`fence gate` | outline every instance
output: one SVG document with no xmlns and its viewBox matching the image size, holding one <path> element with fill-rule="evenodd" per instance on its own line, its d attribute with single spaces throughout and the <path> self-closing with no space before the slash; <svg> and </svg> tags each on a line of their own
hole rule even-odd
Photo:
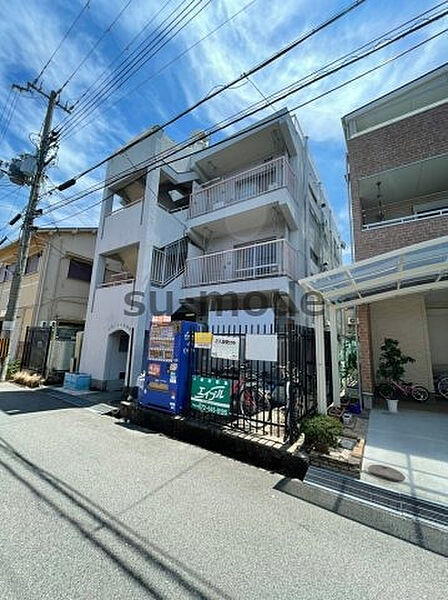
<svg viewBox="0 0 448 600">
<path fill-rule="evenodd" d="M 51 337 L 51 327 L 27 327 L 26 335 L 23 350 L 21 364 L 21 369 L 25 369 L 43 375 L 45 374 L 46 364 Z"/>
<path fill-rule="evenodd" d="M 190 411 L 195 418 L 223 425 L 246 432 L 251 432 L 283 441 L 293 442 L 298 438 L 300 421 L 315 412 L 317 407 L 317 391 L 314 329 L 297 326 L 278 331 L 264 327 L 214 329 L 208 333 L 192 334 L 192 389 Z"/>
</svg>

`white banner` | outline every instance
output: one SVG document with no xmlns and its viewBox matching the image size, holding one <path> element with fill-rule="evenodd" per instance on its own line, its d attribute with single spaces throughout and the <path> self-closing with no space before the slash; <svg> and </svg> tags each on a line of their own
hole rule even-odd
<svg viewBox="0 0 448 600">
<path fill-rule="evenodd" d="M 240 342 L 239 337 L 235 336 L 215 335 L 213 337 L 211 351 L 211 356 L 215 358 L 219 358 L 231 360 L 239 360 L 239 344 Z"/>
<path fill-rule="evenodd" d="M 257 335 L 247 334 L 246 338 L 245 359 L 250 360 L 269 361 L 276 362 L 278 358 L 278 340 L 277 335 Z"/>
</svg>

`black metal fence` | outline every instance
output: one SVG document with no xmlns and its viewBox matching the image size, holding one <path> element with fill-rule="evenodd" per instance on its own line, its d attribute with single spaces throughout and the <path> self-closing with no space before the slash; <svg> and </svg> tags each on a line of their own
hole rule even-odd
<svg viewBox="0 0 448 600">
<path fill-rule="evenodd" d="M 192 391 L 190 412 L 196 418 L 246 432 L 251 432 L 292 443 L 298 438 L 300 421 L 315 412 L 317 403 L 316 382 L 315 340 L 313 329 L 297 326 L 274 332 L 270 327 L 212 329 L 213 341 L 200 338 L 192 339 Z M 221 348 L 231 346 L 230 352 L 225 351 L 218 352 L 215 346 L 219 340 Z M 264 360 L 265 356 L 272 360 Z"/>
<path fill-rule="evenodd" d="M 23 349 L 21 363 L 21 369 L 25 369 L 43 375 L 45 372 L 47 359 L 51 337 L 51 327 L 27 327 Z"/>
</svg>

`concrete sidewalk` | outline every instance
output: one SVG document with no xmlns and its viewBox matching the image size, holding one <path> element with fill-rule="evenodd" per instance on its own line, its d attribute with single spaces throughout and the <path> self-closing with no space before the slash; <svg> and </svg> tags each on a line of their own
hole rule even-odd
<svg viewBox="0 0 448 600">
<path fill-rule="evenodd" d="M 373 409 L 370 415 L 367 437 L 362 465 L 361 480 L 380 487 L 411 495 L 416 498 L 440 503 L 444 505 L 448 505 L 448 414 L 419 410 L 402 410 L 395 414 L 382 409 Z M 370 475 L 367 471 L 368 467 L 374 464 L 388 466 L 398 470 L 406 477 L 402 483 L 389 482 Z"/>
</svg>

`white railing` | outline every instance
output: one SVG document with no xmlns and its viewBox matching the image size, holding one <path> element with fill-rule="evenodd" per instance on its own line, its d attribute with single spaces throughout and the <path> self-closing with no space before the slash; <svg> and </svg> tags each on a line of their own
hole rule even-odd
<svg viewBox="0 0 448 600">
<path fill-rule="evenodd" d="M 256 197 L 264 193 L 283 188 L 288 189 L 294 199 L 295 197 L 296 178 L 286 156 L 282 156 L 252 168 L 225 178 L 211 184 L 202 186 L 192 193 L 189 210 L 189 218 L 195 217 L 234 204 Z"/>
<path fill-rule="evenodd" d="M 287 276 L 295 279 L 297 270 L 296 265 L 297 255 L 295 250 L 287 240 L 282 239 L 245 246 L 231 250 L 207 254 L 186 260 L 183 287 L 190 287 L 266 277 Z"/>
<path fill-rule="evenodd" d="M 112 276 L 108 281 L 102 283 L 97 287 L 101 288 L 112 287 L 133 283 L 135 281 L 134 277 L 127 273 L 120 274 L 116 274 L 116 276 Z"/>
<path fill-rule="evenodd" d="M 406 216 L 402 217 L 365 224 L 362 227 L 363 230 L 369 230 L 398 225 L 418 221 L 434 218 L 442 216 L 448 215 L 448 208 L 442 208 L 444 209 L 439 209 L 427 211 L 416 214 Z"/>
<path fill-rule="evenodd" d="M 186 258 L 188 249 L 188 241 L 185 237 L 171 243 L 164 248 L 160 249 L 155 247 L 153 251 L 151 267 L 151 284 L 162 287 L 166 285 L 176 278 L 184 271 Z"/>
</svg>

